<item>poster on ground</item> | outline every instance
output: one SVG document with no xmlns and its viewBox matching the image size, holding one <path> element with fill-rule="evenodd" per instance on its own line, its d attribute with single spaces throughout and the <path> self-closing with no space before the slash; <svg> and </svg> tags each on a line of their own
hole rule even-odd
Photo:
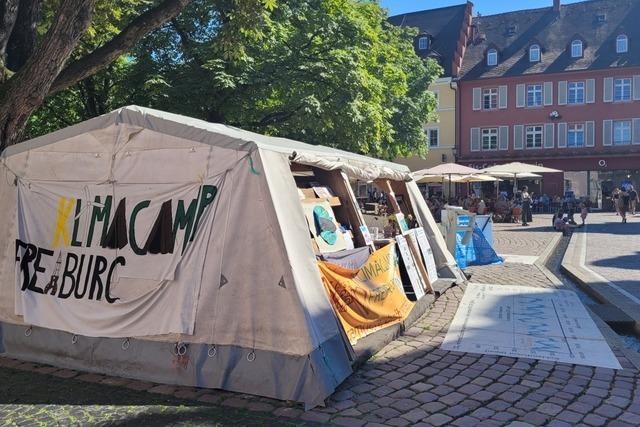
<svg viewBox="0 0 640 427">
<path fill-rule="evenodd" d="M 318 262 L 324 286 L 333 307 L 351 343 L 355 344 L 358 340 L 376 331 L 403 321 L 409 314 L 414 304 L 409 301 L 403 292 L 395 245 L 390 244 L 373 253 L 365 264 L 358 270 L 347 269 L 328 262 Z"/>
<path fill-rule="evenodd" d="M 467 288 L 441 347 L 443 350 L 535 359 L 617 369 L 622 369 L 619 362 L 577 295 L 572 291 L 556 289 L 482 284 L 470 284 Z"/>
</svg>

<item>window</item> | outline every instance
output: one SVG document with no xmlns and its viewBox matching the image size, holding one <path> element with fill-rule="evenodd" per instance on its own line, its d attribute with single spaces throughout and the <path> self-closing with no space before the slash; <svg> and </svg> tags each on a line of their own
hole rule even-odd
<svg viewBox="0 0 640 427">
<path fill-rule="evenodd" d="M 526 148 L 542 148 L 543 138 L 543 126 L 539 125 L 533 126 L 526 126 Z"/>
<path fill-rule="evenodd" d="M 571 148 L 584 147 L 584 124 L 569 124 L 568 127 L 567 142 L 567 146 Z"/>
<path fill-rule="evenodd" d="M 573 105 L 578 104 L 584 104 L 585 100 L 585 82 L 570 82 L 568 85 L 568 103 Z"/>
<path fill-rule="evenodd" d="M 429 128 L 431 129 L 426 129 L 425 132 L 427 137 L 428 145 L 431 148 L 440 146 L 439 145 L 439 132 L 438 128 Z"/>
<path fill-rule="evenodd" d="M 493 49 L 490 49 L 487 53 L 487 65 L 490 66 L 496 66 L 498 61 L 498 59 L 497 50 Z"/>
<path fill-rule="evenodd" d="M 529 49 L 529 61 L 532 62 L 539 62 L 540 60 L 540 46 L 536 44 L 533 44 Z"/>
<path fill-rule="evenodd" d="M 616 52 L 619 53 L 624 53 L 628 52 L 628 37 L 625 35 L 618 35 L 616 39 Z"/>
<path fill-rule="evenodd" d="M 527 106 L 530 107 L 542 106 L 542 85 L 540 84 L 527 85 Z"/>
<path fill-rule="evenodd" d="M 582 41 L 578 40 L 574 40 L 571 44 L 571 57 L 574 58 L 579 58 L 583 56 L 583 45 Z"/>
<path fill-rule="evenodd" d="M 614 79 L 614 101 L 622 102 L 623 101 L 631 101 L 631 79 L 629 78 Z"/>
<path fill-rule="evenodd" d="M 490 110 L 497 109 L 498 103 L 498 88 L 493 88 L 489 89 L 483 89 L 483 110 Z"/>
<path fill-rule="evenodd" d="M 418 46 L 419 50 L 425 50 L 429 48 L 429 38 L 425 36 L 421 37 L 420 37 L 418 41 Z"/>
<path fill-rule="evenodd" d="M 488 128 L 486 129 L 482 129 L 482 150 L 486 150 L 488 151 L 493 150 L 497 150 L 498 146 L 498 128 Z"/>
<path fill-rule="evenodd" d="M 627 145 L 631 143 L 631 129 L 632 125 L 630 120 L 625 120 L 621 121 L 613 121 L 613 139 L 614 145 Z"/>
</svg>

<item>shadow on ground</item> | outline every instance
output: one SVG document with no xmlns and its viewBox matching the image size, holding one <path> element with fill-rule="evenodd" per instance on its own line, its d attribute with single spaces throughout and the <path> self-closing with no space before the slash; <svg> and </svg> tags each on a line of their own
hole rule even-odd
<svg viewBox="0 0 640 427">
<path fill-rule="evenodd" d="M 285 426 L 314 425 L 301 422 L 289 422 L 285 419 L 278 419 L 269 414 L 212 405 L 195 401 L 186 400 L 118 387 L 50 376 L 6 368 L 1 368 L 0 373 L 0 425 L 22 425 L 83 424 L 116 426 L 165 425 L 274 425 Z"/>
</svg>

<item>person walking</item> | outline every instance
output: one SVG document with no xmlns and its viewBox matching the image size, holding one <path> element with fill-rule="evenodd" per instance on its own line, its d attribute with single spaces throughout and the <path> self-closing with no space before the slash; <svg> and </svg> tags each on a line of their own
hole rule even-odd
<svg viewBox="0 0 640 427">
<path fill-rule="evenodd" d="M 588 203 L 589 202 L 585 201 L 580 204 L 580 205 L 582 225 L 583 227 L 585 225 L 586 219 L 589 212 L 589 208 Z"/>
<path fill-rule="evenodd" d="M 612 202 L 617 215 L 620 215 L 619 207 L 620 195 L 620 191 L 617 187 L 613 189 L 611 196 Z"/>
<path fill-rule="evenodd" d="M 638 194 L 635 189 L 634 186 L 630 186 L 629 193 L 630 207 L 630 211 L 632 215 L 636 215 L 636 209 L 638 197 Z"/>
<path fill-rule="evenodd" d="M 531 196 L 528 191 L 528 186 L 523 186 L 521 195 L 522 205 L 522 226 L 528 226 L 530 221 L 532 223 L 532 215 L 531 204 L 532 200 Z"/>
<path fill-rule="evenodd" d="M 630 198 L 629 193 L 626 191 L 621 191 L 619 194 L 618 202 L 618 207 L 619 213 L 622 218 L 622 223 L 627 223 L 627 219 L 626 215 L 629 208 Z"/>
</svg>

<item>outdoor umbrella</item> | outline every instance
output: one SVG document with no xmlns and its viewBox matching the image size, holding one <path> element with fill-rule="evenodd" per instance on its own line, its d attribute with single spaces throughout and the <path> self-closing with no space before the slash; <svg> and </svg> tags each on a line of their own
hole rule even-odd
<svg viewBox="0 0 640 427">
<path fill-rule="evenodd" d="M 455 176 L 463 176 L 478 173 L 478 170 L 465 166 L 454 163 L 446 163 L 434 167 L 418 171 L 413 174 L 417 182 L 429 182 L 427 181 L 420 181 L 420 176 L 439 176 L 448 177 L 449 185 L 449 197 L 451 197 L 451 183 L 456 181 L 452 178 Z M 441 182 L 444 183 L 444 178 Z M 433 182 L 440 182 L 438 181 L 430 181 Z"/>
<path fill-rule="evenodd" d="M 506 164 L 493 166 L 481 170 L 480 172 L 492 175 L 499 174 L 504 174 L 503 177 L 507 176 L 514 178 L 514 192 L 517 192 L 517 180 L 519 175 L 523 178 L 522 174 L 556 173 L 563 172 L 560 170 L 540 166 L 518 162 L 513 162 Z"/>
<path fill-rule="evenodd" d="M 494 175 L 490 175 L 475 174 L 462 176 L 456 179 L 454 177 L 454 182 L 459 183 L 485 182 L 494 182 L 501 181 L 501 179 Z"/>
</svg>

